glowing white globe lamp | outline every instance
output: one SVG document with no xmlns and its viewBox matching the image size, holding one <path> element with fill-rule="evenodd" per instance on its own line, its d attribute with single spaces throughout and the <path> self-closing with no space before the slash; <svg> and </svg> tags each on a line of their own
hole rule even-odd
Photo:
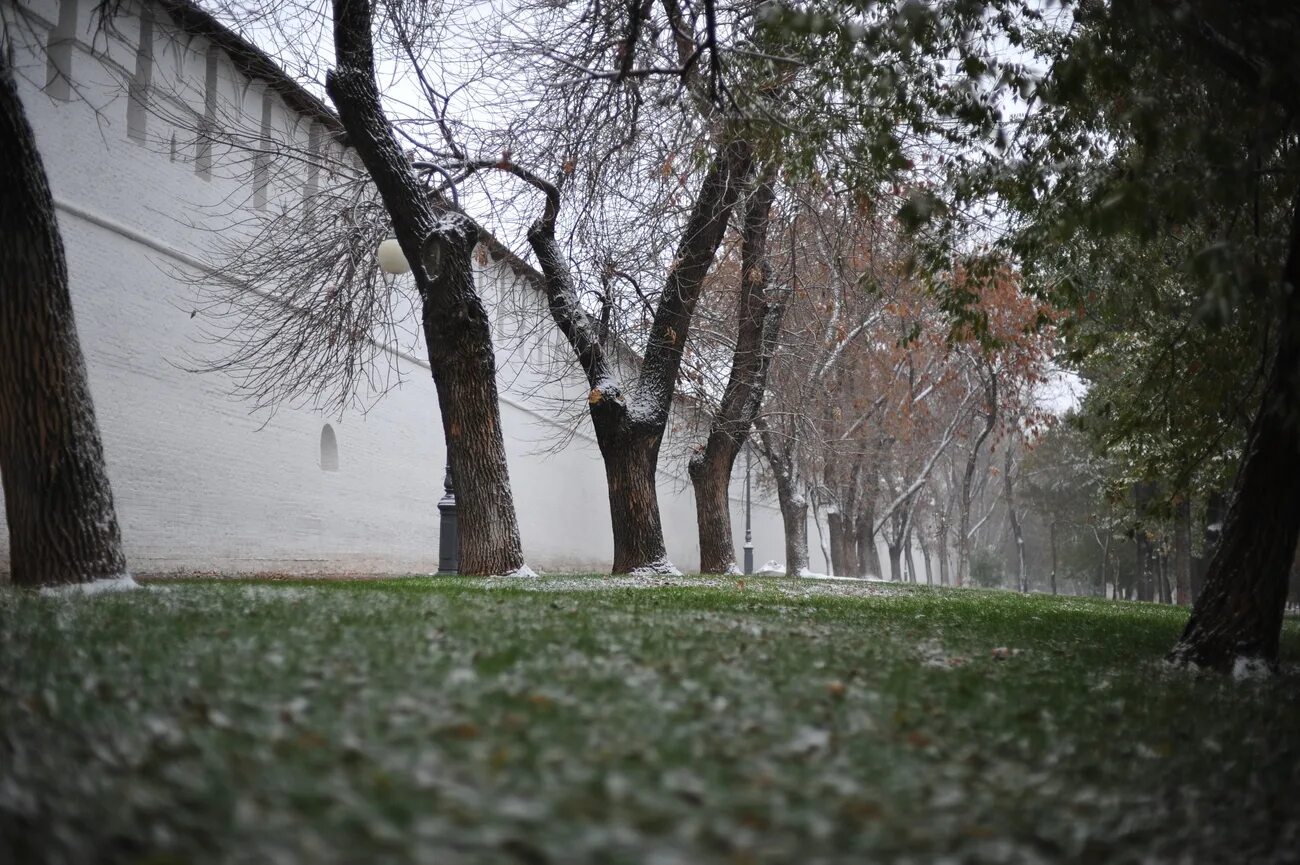
<svg viewBox="0 0 1300 865">
<path fill-rule="evenodd" d="M 401 248 L 399 241 L 395 238 L 388 238 L 381 242 L 377 249 L 377 257 L 381 270 L 388 274 L 401 274 L 409 272 L 411 268 Z"/>
</svg>

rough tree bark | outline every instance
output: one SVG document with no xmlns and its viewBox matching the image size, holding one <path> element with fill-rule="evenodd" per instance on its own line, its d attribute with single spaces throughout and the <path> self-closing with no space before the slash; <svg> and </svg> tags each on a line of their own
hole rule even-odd
<svg viewBox="0 0 1300 865">
<path fill-rule="evenodd" d="M 748 436 L 761 405 L 785 307 L 785 296 L 776 296 L 770 285 L 771 268 L 767 254 L 767 235 L 774 195 L 773 180 L 767 175 L 757 184 L 746 207 L 742 222 L 741 282 L 737 310 L 738 331 L 729 378 L 704 448 L 693 456 L 687 467 L 695 493 L 702 573 L 722 574 L 736 571 L 730 513 L 729 489 L 734 462 Z"/>
<path fill-rule="evenodd" d="M 524 562 L 507 468 L 496 385 L 496 369 L 487 313 L 475 289 L 471 255 L 480 233 L 470 218 L 436 199 L 412 172 L 383 111 L 376 83 L 372 35 L 372 0 L 333 0 L 333 32 L 337 66 L 327 74 L 326 89 L 337 108 L 350 144 L 356 149 L 383 200 L 421 296 L 423 325 L 456 491 L 460 536 L 460 572 L 477 575 L 514 573 Z"/>
<path fill-rule="evenodd" d="M 558 187 L 535 178 L 529 180 L 548 196 L 544 214 L 529 228 L 528 240 L 540 264 L 551 315 L 573 350 L 590 385 L 588 407 L 606 471 L 614 542 L 613 573 L 676 573 L 676 569 L 668 559 L 657 499 L 656 467 L 690 325 L 705 276 L 711 266 L 740 193 L 751 177 L 754 158 L 750 144 L 732 137 L 718 146 L 686 223 L 651 325 L 645 356 L 633 381 L 627 383 L 615 357 L 605 350 L 599 325 L 582 307 L 571 271 L 555 236 L 561 196 Z"/>
<path fill-rule="evenodd" d="M 130 586 L 116 515 L 70 298 L 65 258 L 47 178 L 8 63 L 6 46 L 0 45 L 0 220 L 0 467 L 10 539 L 11 580 L 18 586 L 43 586 L 69 583 Z"/>
<path fill-rule="evenodd" d="M 1288 255 L 1282 276 L 1281 311 L 1273 359 L 1264 388 L 1262 404 L 1253 421 L 1218 545 L 1210 562 L 1203 589 L 1194 606 L 1188 624 L 1171 655 L 1172 661 L 1228 671 L 1240 664 L 1262 664 L 1272 669 L 1277 668 L 1280 634 L 1288 586 L 1288 573 L 1300 534 L 1300 497 L 1295 494 L 1295 479 L 1300 476 L 1300 314 L 1300 198 L 1294 201 Z"/>
</svg>

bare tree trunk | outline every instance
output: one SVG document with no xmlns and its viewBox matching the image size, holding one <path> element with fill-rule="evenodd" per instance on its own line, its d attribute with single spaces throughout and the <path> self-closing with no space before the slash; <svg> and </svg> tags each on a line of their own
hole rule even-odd
<svg viewBox="0 0 1300 865">
<path fill-rule="evenodd" d="M 608 426 L 597 424 L 598 439 L 604 462 L 610 499 L 613 534 L 616 540 L 613 573 L 650 572 L 660 573 L 670 571 L 657 501 L 656 470 L 660 441 L 659 435 L 652 430 L 631 428 L 627 425 L 612 424 Z"/>
<path fill-rule="evenodd" d="M 913 546 L 913 528 L 910 523 L 904 538 L 903 547 L 905 551 L 906 571 L 910 582 L 914 584 L 918 583 L 918 573 L 915 564 Z"/>
<path fill-rule="evenodd" d="M 1191 550 L 1190 501 L 1184 494 L 1176 506 L 1174 536 L 1174 566 L 1177 603 L 1184 606 L 1189 606 L 1191 602 Z"/>
<path fill-rule="evenodd" d="M 1050 580 L 1051 593 L 1054 595 L 1058 594 L 1057 579 L 1058 550 L 1057 547 L 1057 523 L 1054 518 L 1049 525 L 1051 563 Z"/>
<path fill-rule="evenodd" d="M 764 418 L 757 417 L 754 424 L 759 436 L 762 453 L 767 459 L 776 483 L 779 506 L 782 514 L 786 555 L 786 575 L 792 577 L 801 576 L 808 568 L 809 559 L 807 525 L 808 504 L 806 498 L 800 493 L 796 461 L 797 441 L 790 439 L 778 441 Z"/>
<path fill-rule="evenodd" d="M 1017 583 L 1019 591 L 1028 594 L 1029 588 L 1026 566 L 1024 540 L 1013 493 L 1012 472 L 1012 464 L 1013 450 L 1008 441 L 1005 455 L 1003 476 L 1005 501 L 1017 558 Z"/>
<path fill-rule="evenodd" d="M 940 586 L 947 587 L 950 583 L 950 568 L 948 556 L 948 533 L 946 521 L 941 524 L 937 533 L 937 555 L 939 564 Z"/>
<path fill-rule="evenodd" d="M 11 578 L 16 585 L 37 586 L 121 579 L 123 587 L 130 585 L 113 501 L 68 288 L 66 263 L 47 178 L 8 63 L 7 46 L 0 45 L 0 218 L 0 467 L 10 539 Z"/>
<path fill-rule="evenodd" d="M 831 574 L 837 576 L 846 576 L 844 557 L 845 548 L 843 518 L 839 511 L 827 513 L 827 521 L 831 562 Z"/>
<path fill-rule="evenodd" d="M 460 540 L 460 572 L 480 575 L 514 573 L 524 562 L 507 468 L 496 386 L 496 370 L 488 317 L 474 286 L 471 258 L 479 230 L 468 217 L 438 202 L 413 174 L 383 112 L 376 83 L 372 39 L 371 0 L 335 0 L 333 29 L 337 67 L 326 76 L 326 89 L 335 104 L 350 142 L 362 159 L 383 200 L 421 296 L 428 354 L 438 395 L 451 468 L 456 481 Z"/>
<path fill-rule="evenodd" d="M 890 563 L 890 580 L 894 582 L 902 582 L 903 578 L 901 558 L 902 556 L 902 547 L 901 543 L 887 543 L 887 547 Z"/>
<path fill-rule="evenodd" d="M 1296 423 L 1300 400 L 1300 199 L 1295 200 L 1289 252 L 1283 274 L 1282 308 L 1271 367 L 1265 384 L 1261 406 L 1252 424 L 1219 544 L 1211 560 L 1203 592 L 1197 600 L 1184 633 L 1170 656 L 1174 661 L 1229 671 L 1239 662 L 1260 662 L 1276 670 L 1289 571 L 1300 534 L 1300 497 L 1295 494 L 1294 483 L 1300 475 L 1300 424 Z"/>
<path fill-rule="evenodd" d="M 934 586 L 934 578 L 931 557 L 929 548 L 925 541 L 924 530 L 917 535 L 918 544 L 921 551 L 927 586 Z"/>
<path fill-rule="evenodd" d="M 738 334 L 729 378 L 704 449 L 691 458 L 688 469 L 695 492 L 702 573 L 727 573 L 736 569 L 729 505 L 729 485 L 734 462 L 747 437 L 760 408 L 784 310 L 784 298 L 769 297 L 770 267 L 767 255 L 767 234 L 774 195 L 772 180 L 765 178 L 755 189 L 743 216 L 741 283 L 737 310 Z"/>
<path fill-rule="evenodd" d="M 778 490 L 785 535 L 786 565 L 787 576 L 800 577 L 808 570 L 807 503 L 803 496 L 796 494 L 781 496 Z"/>
<path fill-rule="evenodd" d="M 861 509 L 855 525 L 856 543 L 859 567 L 859 575 L 879 578 L 884 574 L 873 529 L 874 523 L 874 505 L 867 505 Z"/>
<path fill-rule="evenodd" d="M 752 175 L 753 148 L 736 138 L 718 148 L 702 184 L 684 230 L 654 316 L 644 358 L 635 382 L 624 387 L 618 362 L 607 355 L 599 326 L 584 310 L 572 274 L 555 235 L 560 202 L 559 188 L 524 172 L 515 171 L 547 194 L 545 213 L 529 228 L 528 239 L 540 263 L 552 317 L 572 348 L 590 386 L 589 409 L 606 464 L 615 549 L 613 572 L 675 572 L 675 567 L 668 561 L 654 486 L 658 452 L 670 413 L 684 348 L 704 279 L 717 253 L 740 191 Z M 624 493 L 629 489 L 637 491 L 634 499 Z M 638 451 L 634 454 L 624 454 L 625 447 Z"/>
<path fill-rule="evenodd" d="M 970 525 L 973 486 L 979 451 L 983 444 L 995 427 L 997 414 L 997 388 L 996 377 L 990 369 L 986 389 L 986 403 L 985 426 L 974 443 L 968 456 L 963 479 L 959 515 L 958 556 L 955 586 L 962 587 L 969 570 L 971 552 Z"/>
</svg>

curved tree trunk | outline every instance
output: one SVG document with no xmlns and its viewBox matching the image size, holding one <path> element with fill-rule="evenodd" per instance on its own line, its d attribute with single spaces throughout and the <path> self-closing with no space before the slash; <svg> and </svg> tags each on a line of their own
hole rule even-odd
<svg viewBox="0 0 1300 865">
<path fill-rule="evenodd" d="M 4 51 L 0 46 L 0 225 L 0 470 L 9 530 L 12 581 L 17 585 L 34 586 L 114 580 L 130 586 L 115 510 L 68 290 L 66 264 L 47 178 Z"/>
<path fill-rule="evenodd" d="M 372 0 L 333 0 L 333 32 L 337 68 L 328 72 L 325 88 L 338 109 L 341 122 L 381 196 L 423 301 L 423 322 L 453 476 L 456 480 L 461 573 L 480 575 L 513 573 L 524 564 L 504 449 L 495 374 L 495 362 L 487 315 L 476 293 L 470 258 L 479 233 L 470 218 L 439 202 L 413 174 L 382 109 L 376 84 L 372 37 Z"/>
<path fill-rule="evenodd" d="M 1228 671 L 1240 663 L 1261 663 L 1276 669 L 1283 613 L 1288 589 L 1288 574 L 1300 534 L 1300 497 L 1295 494 L 1296 479 L 1300 477 L 1300 296 L 1300 196 L 1294 206 L 1289 253 L 1283 275 L 1282 308 L 1274 357 L 1264 388 L 1262 406 L 1254 418 L 1217 549 L 1211 559 L 1204 585 L 1180 640 L 1171 653 L 1171 660 Z"/>
<path fill-rule="evenodd" d="M 730 480 L 736 458 L 747 439 L 762 400 L 784 309 L 783 299 L 769 298 L 770 266 L 766 256 L 767 234 L 774 194 L 773 182 L 766 177 L 756 186 L 743 216 L 741 278 L 737 314 L 738 334 L 729 378 L 704 449 L 691 458 L 688 469 L 695 493 L 702 573 L 721 574 L 737 571 L 730 517 Z"/>
</svg>

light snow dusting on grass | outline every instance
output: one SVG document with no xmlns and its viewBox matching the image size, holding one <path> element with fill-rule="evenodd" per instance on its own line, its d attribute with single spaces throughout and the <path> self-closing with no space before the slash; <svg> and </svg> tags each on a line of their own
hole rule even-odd
<svg viewBox="0 0 1300 865">
<path fill-rule="evenodd" d="M 98 579 L 87 582 L 76 582 L 44 587 L 40 590 L 41 594 L 47 596 L 90 595 L 113 592 L 129 591 L 141 587 L 128 572 L 117 576 Z"/>
<path fill-rule="evenodd" d="M 280 582 L 163 582 L 151 590 L 95 599 L 0 590 L 0 849 L 22 862 L 225 862 L 594 865 L 606 863 L 1141 863 L 1285 861 L 1300 834 L 1300 807 L 1293 795 L 1300 688 L 1227 688 L 1220 677 L 1152 675 L 1154 665 L 1176 638 L 1182 619 L 1151 605 L 1127 605 L 1123 616 L 1101 601 L 923 589 L 858 581 L 658 574 Z M 1290 621 L 1282 638 L 1288 657 L 1300 650 L 1300 630 Z"/>
</svg>

